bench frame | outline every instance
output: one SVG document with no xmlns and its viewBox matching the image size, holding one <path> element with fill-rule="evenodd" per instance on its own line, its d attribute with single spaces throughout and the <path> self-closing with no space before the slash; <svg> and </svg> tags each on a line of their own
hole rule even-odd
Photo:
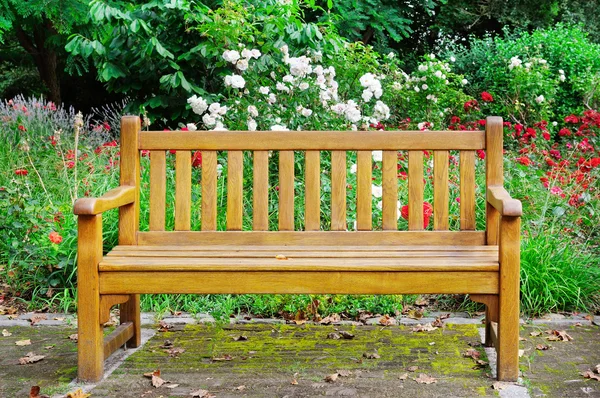
<svg viewBox="0 0 600 398">
<path fill-rule="evenodd" d="M 158 278 L 150 272 L 99 272 L 99 265 L 103 258 L 102 212 L 119 208 L 119 245 L 138 245 L 143 240 L 152 242 L 152 231 L 143 237 L 139 230 L 140 150 L 153 146 L 151 133 L 145 132 L 146 141 L 142 142 L 139 117 L 124 116 L 121 123 L 121 144 L 120 185 L 99 198 L 83 198 L 76 201 L 73 211 L 78 217 L 78 375 L 81 380 L 98 381 L 104 374 L 104 360 L 121 346 L 138 347 L 141 343 L 139 293 L 328 293 L 351 294 L 468 293 L 472 300 L 486 304 L 486 323 L 485 346 L 495 346 L 498 355 L 497 372 L 499 380 L 514 381 L 518 378 L 520 237 L 521 202 L 511 198 L 503 187 L 502 118 L 488 117 L 485 131 L 486 167 L 486 232 L 472 232 L 472 238 L 482 240 L 481 244 L 498 246 L 499 272 L 459 272 L 449 273 L 364 271 L 360 272 L 308 271 L 262 271 L 246 273 L 243 277 L 215 271 L 204 272 L 202 287 L 184 281 L 199 277 L 193 272 L 170 272 L 168 280 Z M 257 132 L 259 138 L 238 148 L 233 134 L 203 132 L 215 146 L 212 151 L 219 149 L 219 140 L 228 141 L 228 149 L 251 150 L 290 150 L 288 141 L 279 137 L 287 133 Z M 344 234 L 345 224 L 336 231 L 293 232 L 289 231 L 255 232 L 264 235 L 263 239 L 285 242 L 289 239 L 302 241 L 298 234 L 306 234 L 306 240 L 320 241 L 323 237 Z M 404 137 L 417 148 L 425 133 L 429 135 L 427 149 L 448 149 L 446 132 L 406 132 Z M 433 244 L 457 244 L 444 238 L 444 231 L 425 232 L 396 232 L 417 242 L 424 241 Z M 166 133 L 166 148 L 189 150 L 196 147 L 198 140 L 194 137 L 182 142 L 178 133 Z M 102 325 L 108 321 L 110 308 L 120 304 L 120 324 L 112 334 L 104 338 Z M 417 206 L 411 206 L 408 229 L 418 229 L 423 220 Z M 399 236 L 390 231 L 368 231 L 371 240 L 393 241 Z M 324 137 L 309 148 L 305 145 L 294 149 L 327 150 L 331 137 L 329 132 L 323 132 Z M 368 132 L 369 139 L 363 140 L 356 149 L 370 150 L 370 139 L 381 141 L 387 132 Z M 336 284 L 323 283 L 335 273 Z M 397 141 L 392 140 L 387 149 L 389 155 Z M 332 230 L 337 217 L 332 214 Z M 468 238 L 468 231 L 461 231 L 462 236 Z M 422 172 L 422 164 L 414 172 Z M 188 232 L 193 241 L 195 232 Z M 143 279 L 147 284 L 134 283 Z M 409 159 L 409 174 L 413 171 Z M 293 209 L 291 217 L 293 231 Z M 451 275 L 452 281 L 445 280 Z"/>
</svg>

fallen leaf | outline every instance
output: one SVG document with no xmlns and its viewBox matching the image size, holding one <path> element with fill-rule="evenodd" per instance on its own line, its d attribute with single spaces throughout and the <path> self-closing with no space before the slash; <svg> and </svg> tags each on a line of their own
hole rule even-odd
<svg viewBox="0 0 600 398">
<path fill-rule="evenodd" d="M 548 350 L 550 347 L 548 345 L 542 344 L 537 344 L 536 347 L 537 350 Z"/>
<path fill-rule="evenodd" d="M 280 255 L 276 255 L 275 258 L 278 260 L 286 260 L 289 258 L 284 255 L 278 254 Z"/>
<path fill-rule="evenodd" d="M 30 318 L 31 326 L 33 326 L 43 320 L 45 320 L 47 319 L 47 315 L 45 314 L 41 314 L 37 315 L 34 315 Z"/>
<path fill-rule="evenodd" d="M 179 384 L 169 384 L 165 385 L 166 388 L 173 389 L 179 386 Z"/>
<path fill-rule="evenodd" d="M 169 349 L 173 347 L 174 345 L 172 341 L 170 340 L 165 340 L 165 341 L 160 347 L 160 348 L 165 349 Z"/>
<path fill-rule="evenodd" d="M 59 321 L 63 321 L 66 319 L 63 317 L 54 317 L 53 320 Z"/>
<path fill-rule="evenodd" d="M 195 391 L 190 394 L 193 398 L 195 397 L 200 398 L 215 398 L 216 396 L 212 394 L 211 395 L 209 391 L 206 390 L 200 389 L 196 391 Z"/>
<path fill-rule="evenodd" d="M 45 356 L 43 355 L 36 355 L 32 352 L 30 352 L 26 354 L 26 356 L 19 359 L 19 364 L 22 365 L 38 362 L 45 358 Z"/>
<path fill-rule="evenodd" d="M 328 382 L 332 383 L 336 381 L 338 377 L 338 373 L 334 373 L 334 374 L 329 375 L 324 378 L 325 381 Z"/>
<path fill-rule="evenodd" d="M 481 354 L 478 350 L 471 348 L 462 354 L 465 357 L 470 357 L 475 360 L 479 360 L 481 355 Z"/>
<path fill-rule="evenodd" d="M 242 391 L 246 389 L 246 386 L 245 385 L 241 385 L 237 387 L 236 386 L 235 390 L 240 391 Z"/>
<path fill-rule="evenodd" d="M 351 375 L 351 371 L 343 369 L 341 370 L 337 370 L 337 374 L 341 377 L 347 377 Z"/>
<path fill-rule="evenodd" d="M 298 385 L 298 381 L 294 378 L 291 382 L 291 385 Z"/>
<path fill-rule="evenodd" d="M 185 352 L 185 349 L 181 348 L 172 348 L 166 351 L 169 355 L 171 357 L 177 357 L 181 354 Z"/>
<path fill-rule="evenodd" d="M 379 319 L 379 324 L 385 326 L 392 326 L 397 324 L 397 322 L 395 318 L 391 317 L 386 314 L 387 315 L 385 315 Z"/>
<path fill-rule="evenodd" d="M 549 337 L 551 337 L 555 336 L 558 340 L 563 341 L 570 341 L 574 339 L 565 331 L 563 330 L 552 330 L 552 335 L 554 335 Z M 551 339 L 549 338 L 548 338 L 549 340 Z"/>
<path fill-rule="evenodd" d="M 326 325 L 338 323 L 341 321 L 341 318 L 339 314 L 334 314 L 336 313 L 329 315 L 318 322 L 321 324 Z"/>
<path fill-rule="evenodd" d="M 426 298 L 420 297 L 413 303 L 417 306 L 426 306 L 428 304 L 428 300 Z"/>
<path fill-rule="evenodd" d="M 78 333 L 72 334 L 67 337 L 72 341 L 73 341 L 77 342 L 78 340 L 78 334 L 76 334 Z"/>
<path fill-rule="evenodd" d="M 380 355 L 378 353 L 374 352 L 372 353 L 363 353 L 363 357 L 367 358 L 368 359 L 379 359 L 380 357 Z"/>
<path fill-rule="evenodd" d="M 221 357 L 212 358 L 213 361 L 230 361 L 234 358 L 232 356 L 228 354 L 225 354 Z"/>
<path fill-rule="evenodd" d="M 400 378 L 398 379 L 402 380 L 406 380 L 408 377 L 408 373 L 404 373 L 398 377 Z"/>
<path fill-rule="evenodd" d="M 540 336 L 541 334 L 541 332 L 537 331 L 533 332 L 530 332 L 530 336 L 535 337 Z"/>
<path fill-rule="evenodd" d="M 341 337 L 338 333 L 332 332 L 327 335 L 328 340 L 329 339 L 337 340 L 342 338 Z"/>
<path fill-rule="evenodd" d="M 590 370 L 588 370 L 584 372 L 579 373 L 585 378 L 587 378 L 595 380 L 600 381 L 600 376 L 594 373 Z"/>
<path fill-rule="evenodd" d="M 9 337 L 13 334 L 6 329 L 3 329 L 2 332 L 2 336 L 5 337 Z"/>
<path fill-rule="evenodd" d="M 436 330 L 438 328 L 434 326 L 430 323 L 427 323 L 423 325 L 419 324 L 412 328 L 412 331 L 415 332 L 428 332 Z"/>
<path fill-rule="evenodd" d="M 233 337 L 233 340 L 236 341 L 247 341 L 248 339 L 248 337 L 244 335 L 240 335 L 240 336 Z"/>
<path fill-rule="evenodd" d="M 166 323 L 164 320 L 162 320 L 159 322 L 159 326 L 158 331 L 161 332 L 165 332 L 172 328 L 174 326 L 171 324 Z"/>
<path fill-rule="evenodd" d="M 599 364 L 595 366 L 594 371 L 596 373 L 600 374 L 600 364 Z"/>
<path fill-rule="evenodd" d="M 522 357 L 524 355 L 524 351 L 523 349 L 519 349 L 518 354 L 519 357 Z"/>
<path fill-rule="evenodd" d="M 340 331 L 339 333 L 343 339 L 348 339 L 350 340 L 354 338 L 355 336 L 355 335 L 349 332 L 345 331 Z"/>
<path fill-rule="evenodd" d="M 82 389 L 79 389 L 73 392 L 69 392 L 66 396 L 66 398 L 87 398 L 91 396 L 91 394 L 85 393 L 84 393 Z"/>
<path fill-rule="evenodd" d="M 421 319 L 423 316 L 423 311 L 421 310 L 412 309 L 407 312 L 407 316 L 412 319 Z"/>
<path fill-rule="evenodd" d="M 44 394 L 42 395 L 40 395 L 40 387 L 38 386 L 32 386 L 30 390 L 30 398 L 50 398 L 49 396 Z"/>
<path fill-rule="evenodd" d="M 162 385 L 166 383 L 166 381 L 160 377 L 160 370 L 155 370 L 157 371 L 154 371 L 151 378 L 151 382 L 154 387 L 157 388 L 161 387 Z"/>
<path fill-rule="evenodd" d="M 306 320 L 294 320 L 294 323 L 297 325 L 302 325 L 306 323 L 308 321 Z"/>
<path fill-rule="evenodd" d="M 25 339 L 27 340 L 20 340 L 15 342 L 16 345 L 19 346 L 24 346 L 31 345 L 31 340 L 29 339 Z"/>
<path fill-rule="evenodd" d="M 526 338 L 520 337 L 519 336 L 519 341 L 528 341 Z"/>
<path fill-rule="evenodd" d="M 406 369 L 410 372 L 414 372 L 419 369 L 419 367 L 415 365 L 409 367 Z"/>
<path fill-rule="evenodd" d="M 358 316 L 358 321 L 364 323 L 366 323 L 368 319 L 372 318 L 373 316 L 373 314 L 371 312 L 367 311 L 359 311 Z"/>
<path fill-rule="evenodd" d="M 499 391 L 504 389 L 505 387 L 506 389 L 506 384 L 502 383 L 504 382 L 497 381 L 493 383 L 492 386 L 493 389 Z"/>
<path fill-rule="evenodd" d="M 418 377 L 414 379 L 417 383 L 422 384 L 430 384 L 435 383 L 438 381 L 436 379 L 423 373 L 420 373 Z"/>
</svg>

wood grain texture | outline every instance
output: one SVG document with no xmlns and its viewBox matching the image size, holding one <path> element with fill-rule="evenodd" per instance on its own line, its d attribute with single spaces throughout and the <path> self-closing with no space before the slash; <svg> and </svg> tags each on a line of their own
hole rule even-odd
<svg viewBox="0 0 600 398">
<path fill-rule="evenodd" d="M 321 199 L 320 178 L 320 151 L 306 151 L 305 156 L 305 231 L 320 231 L 320 203 Z"/>
<path fill-rule="evenodd" d="M 139 294 L 129 295 L 129 300 L 121 304 L 119 310 L 121 324 L 126 323 L 132 323 L 132 335 L 128 341 L 126 341 L 128 347 L 133 348 L 141 346 L 141 329 L 140 298 Z"/>
<path fill-rule="evenodd" d="M 475 230 L 475 153 L 472 151 L 460 151 L 460 226 L 461 230 Z"/>
<path fill-rule="evenodd" d="M 174 229 L 177 231 L 183 231 L 190 230 L 191 224 L 191 151 L 176 151 L 175 190 L 175 218 Z"/>
<path fill-rule="evenodd" d="M 498 304 L 499 300 L 498 295 L 469 295 L 470 299 L 473 301 L 482 303 L 486 305 L 485 324 L 486 324 L 485 339 L 484 346 L 490 347 L 494 346 L 495 342 L 495 337 L 492 332 L 492 322 L 498 323 Z"/>
<path fill-rule="evenodd" d="M 227 230 L 234 231 L 240 231 L 242 228 L 243 204 L 243 152 L 239 151 L 228 151 L 228 157 L 227 180 Z"/>
<path fill-rule="evenodd" d="M 203 151 L 202 154 L 203 161 L 202 168 L 202 175 L 201 186 L 202 192 L 201 215 L 201 227 L 202 231 L 215 231 L 217 226 L 217 151 Z"/>
<path fill-rule="evenodd" d="M 100 214 L 108 210 L 114 209 L 122 206 L 134 203 L 136 195 L 136 186 L 120 186 L 111 190 L 110 190 L 100 197 L 96 198 L 80 198 L 75 201 L 73 213 L 76 215 L 93 215 Z"/>
<path fill-rule="evenodd" d="M 104 359 L 106 359 L 119 348 L 128 342 L 133 337 L 134 331 L 134 327 L 131 322 L 127 322 L 121 324 L 109 335 L 104 338 L 103 349 Z"/>
<path fill-rule="evenodd" d="M 408 197 L 409 201 L 408 206 L 408 218 L 409 230 L 413 231 L 418 230 L 423 230 L 424 224 L 423 206 L 424 198 L 424 186 L 423 179 L 424 175 L 423 170 L 423 155 L 422 151 L 408 151 Z"/>
<path fill-rule="evenodd" d="M 134 186 L 136 190 L 133 203 L 119 207 L 119 227 L 118 232 L 120 244 L 136 244 L 136 232 L 139 228 L 139 199 L 140 177 L 140 156 L 138 148 L 139 143 L 140 123 L 140 118 L 135 116 L 123 116 L 121 120 L 120 155 L 120 186 Z"/>
<path fill-rule="evenodd" d="M 448 181 L 449 155 L 448 151 L 434 151 L 434 178 L 433 182 L 434 186 L 434 209 L 433 213 L 434 219 L 434 230 L 449 230 L 449 186 Z"/>
<path fill-rule="evenodd" d="M 384 230 L 398 230 L 398 222 L 399 210 L 397 205 L 398 199 L 398 171 L 397 167 L 398 161 L 398 156 L 397 151 L 383 151 L 382 176 L 382 187 L 383 191 L 382 200 L 382 224 Z"/>
<path fill-rule="evenodd" d="M 504 187 L 500 186 L 490 186 L 487 190 L 487 197 L 488 203 L 492 206 L 498 211 L 501 216 L 522 216 L 522 205 L 520 201 L 515 199 L 512 199 L 509 194 Z"/>
<path fill-rule="evenodd" d="M 346 151 L 332 151 L 331 159 L 331 231 L 344 231 L 347 229 L 346 218 L 346 173 L 347 169 L 346 156 Z"/>
<path fill-rule="evenodd" d="M 312 272 L 276 271 L 235 273 L 214 271 L 200 274 L 193 272 L 103 272 L 100 276 L 100 289 L 103 294 L 113 294 L 117 292 L 146 293 L 249 294 L 326 294 L 426 294 L 433 293 L 464 294 L 471 293 L 498 294 L 498 272 L 385 272 Z"/>
<path fill-rule="evenodd" d="M 503 185 L 503 120 L 499 117 L 488 117 L 486 120 L 485 139 L 486 153 L 486 187 Z M 500 215 L 496 209 L 486 201 L 486 225 L 487 243 L 490 245 L 498 245 L 498 232 L 500 220 Z"/>
<path fill-rule="evenodd" d="M 281 151 L 279 154 L 279 203 L 278 226 L 280 231 L 294 231 L 294 151 Z"/>
<path fill-rule="evenodd" d="M 288 131 L 284 132 L 268 131 L 257 131 L 249 133 L 248 131 L 197 131 L 191 132 L 172 131 L 167 134 L 161 131 L 142 131 L 140 149 L 157 150 L 173 149 L 178 150 L 293 150 L 329 150 L 346 151 L 369 150 L 473 150 L 485 148 L 485 136 L 483 131 L 430 131 L 425 134 L 421 131 Z"/>
<path fill-rule="evenodd" d="M 100 298 L 100 323 L 103 324 L 110 320 L 110 311 L 112 307 L 116 305 L 121 304 L 129 300 L 130 295 L 101 295 Z"/>
<path fill-rule="evenodd" d="M 269 228 L 268 215 L 269 189 L 269 160 L 268 151 L 255 151 L 253 154 L 253 230 L 260 231 L 267 231 Z"/>
<path fill-rule="evenodd" d="M 372 156 L 372 152 L 368 151 L 358 151 L 357 154 L 357 230 L 362 231 L 368 231 L 372 229 Z"/>
<path fill-rule="evenodd" d="M 497 368 L 498 380 L 507 381 L 516 381 L 519 374 L 519 359 L 518 355 L 519 345 L 520 286 L 520 217 L 508 217 L 501 217 L 499 244 L 499 260 L 500 264 L 498 340 L 497 350 L 498 356 Z"/>
<path fill-rule="evenodd" d="M 149 224 L 149 230 L 154 231 L 163 231 L 165 228 L 166 192 L 166 151 L 151 151 L 150 156 L 150 192 L 149 205 L 150 209 Z"/>
<path fill-rule="evenodd" d="M 78 219 L 78 266 L 77 270 L 78 286 L 78 375 L 79 379 L 92 382 L 100 380 L 103 374 L 104 368 L 103 333 L 100 321 L 100 299 L 98 265 L 102 258 L 102 215 L 80 215 Z"/>
<path fill-rule="evenodd" d="M 185 232 L 181 231 L 165 232 L 151 232 L 138 232 L 138 245 L 197 245 L 201 246 L 220 245 L 313 245 L 321 246 L 360 245 L 446 245 L 450 243 L 454 245 L 479 246 L 484 244 L 485 233 L 481 231 L 229 231 L 207 232 L 201 231 Z"/>
</svg>

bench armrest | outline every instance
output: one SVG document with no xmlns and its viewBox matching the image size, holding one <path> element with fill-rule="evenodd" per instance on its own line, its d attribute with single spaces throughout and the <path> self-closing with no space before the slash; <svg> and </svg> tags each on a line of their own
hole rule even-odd
<svg viewBox="0 0 600 398">
<path fill-rule="evenodd" d="M 120 186 L 109 191 L 99 198 L 82 198 L 75 201 L 73 213 L 77 215 L 95 215 L 100 214 L 108 210 L 120 207 L 135 202 L 135 193 L 136 188 L 133 186 Z"/>
<path fill-rule="evenodd" d="M 522 205 L 520 201 L 516 199 L 511 198 L 509 194 L 504 187 L 500 186 L 490 186 L 487 190 L 487 201 L 503 216 L 515 216 L 519 217 L 522 216 Z"/>
</svg>

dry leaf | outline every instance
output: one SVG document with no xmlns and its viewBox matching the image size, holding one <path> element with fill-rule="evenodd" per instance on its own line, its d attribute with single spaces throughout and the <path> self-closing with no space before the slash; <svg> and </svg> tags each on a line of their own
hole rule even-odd
<svg viewBox="0 0 600 398">
<path fill-rule="evenodd" d="M 162 385 L 166 383 L 166 381 L 160 377 L 160 370 L 156 370 L 158 371 L 153 372 L 151 380 L 152 385 L 156 388 L 158 388 L 162 386 Z"/>
<path fill-rule="evenodd" d="M 6 329 L 3 329 L 2 332 L 2 336 L 5 337 L 9 337 L 13 334 L 11 333 Z"/>
<path fill-rule="evenodd" d="M 159 326 L 158 331 L 161 332 L 165 332 L 172 328 L 174 326 L 172 325 L 167 323 L 163 320 L 162 319 L 159 323 Z"/>
<path fill-rule="evenodd" d="M 536 347 L 537 350 L 548 350 L 550 347 L 548 345 L 542 344 L 537 344 Z"/>
<path fill-rule="evenodd" d="M 318 322 L 321 324 L 326 325 L 337 323 L 338 323 L 341 321 L 341 317 L 337 314 L 334 313 L 334 314 L 329 315 Z"/>
<path fill-rule="evenodd" d="M 278 260 L 285 260 L 289 259 L 284 255 L 280 254 L 278 255 L 277 255 L 274 257 Z"/>
<path fill-rule="evenodd" d="M 528 341 L 526 338 L 520 337 L 519 336 L 519 341 Z"/>
<path fill-rule="evenodd" d="M 541 332 L 537 331 L 533 332 L 530 332 L 530 336 L 535 337 L 540 336 L 541 334 Z"/>
<path fill-rule="evenodd" d="M 22 365 L 38 362 L 45 358 L 45 356 L 43 355 L 36 355 L 32 352 L 28 352 L 25 357 L 19 359 L 19 364 Z"/>
<path fill-rule="evenodd" d="M 385 315 L 379 319 L 379 324 L 385 326 L 392 326 L 397 324 L 397 323 L 396 319 L 387 315 Z"/>
<path fill-rule="evenodd" d="M 169 355 L 171 357 L 177 357 L 184 352 L 185 352 L 185 349 L 181 348 L 172 348 L 166 351 Z"/>
<path fill-rule="evenodd" d="M 337 370 L 337 374 L 341 377 L 347 377 L 351 375 L 351 371 L 343 369 L 341 370 Z"/>
<path fill-rule="evenodd" d="M 73 341 L 77 342 L 78 340 L 78 334 L 76 334 L 78 333 L 72 334 L 67 337 L 72 341 Z"/>
<path fill-rule="evenodd" d="M 194 397 L 199 398 L 215 398 L 215 395 L 211 394 L 210 393 L 209 391 L 201 389 L 198 390 L 191 393 L 189 394 L 194 398 Z"/>
<path fill-rule="evenodd" d="M 165 349 L 169 349 L 173 347 L 174 345 L 172 341 L 170 340 L 165 340 L 165 341 L 160 347 L 160 348 Z"/>
<path fill-rule="evenodd" d="M 228 354 L 225 354 L 221 357 L 212 358 L 213 361 L 230 361 L 234 358 L 232 356 Z"/>
<path fill-rule="evenodd" d="M 236 386 L 235 390 L 240 391 L 242 391 L 246 389 L 246 386 L 245 385 L 241 385 L 237 387 Z"/>
<path fill-rule="evenodd" d="M 406 380 L 408 377 L 408 373 L 404 373 L 398 377 L 400 378 L 398 379 L 402 380 Z"/>
<path fill-rule="evenodd" d="M 519 349 L 518 354 L 519 357 L 522 357 L 524 355 L 524 351 L 523 349 Z"/>
<path fill-rule="evenodd" d="M 492 386 L 493 389 L 499 391 L 504 389 L 505 387 L 506 389 L 506 384 L 502 382 L 498 381 L 497 381 L 493 383 Z"/>
<path fill-rule="evenodd" d="M 414 304 L 417 306 L 426 306 L 428 304 L 428 300 L 422 297 L 419 297 L 415 302 Z"/>
<path fill-rule="evenodd" d="M 423 317 L 423 313 L 422 311 L 413 309 L 414 310 L 410 310 L 407 312 L 407 316 L 412 319 L 420 319 Z"/>
<path fill-rule="evenodd" d="M 248 337 L 244 335 L 240 335 L 240 336 L 233 337 L 233 340 L 236 341 L 247 341 L 248 339 Z"/>
<path fill-rule="evenodd" d="M 31 326 L 33 326 L 39 322 L 47 319 L 47 315 L 45 314 L 40 314 L 38 315 L 34 315 L 30 318 Z"/>
<path fill-rule="evenodd" d="M 298 385 L 298 381 L 294 378 L 291 382 L 291 385 Z"/>
<path fill-rule="evenodd" d="M 423 373 L 420 373 L 418 377 L 415 379 L 414 379 L 417 383 L 422 384 L 430 384 L 435 383 L 438 381 L 436 379 Z"/>
<path fill-rule="evenodd" d="M 419 367 L 415 365 L 409 367 L 406 369 L 410 372 L 414 372 L 419 369 Z"/>
<path fill-rule="evenodd" d="M 555 336 L 558 340 L 565 341 L 569 341 L 573 340 L 573 338 L 563 330 L 552 330 L 552 335 Z M 551 339 L 549 338 L 548 338 L 549 340 Z"/>
<path fill-rule="evenodd" d="M 355 335 L 349 332 L 345 331 L 340 331 L 339 333 L 342 337 L 344 339 L 348 339 L 350 340 L 354 338 L 355 336 Z"/>
<path fill-rule="evenodd" d="M 40 387 L 38 386 L 32 386 L 30 390 L 30 398 L 50 398 L 49 396 L 44 394 L 42 395 L 40 395 Z"/>
<path fill-rule="evenodd" d="M 332 332 L 327 335 L 328 340 L 329 339 L 337 340 L 342 338 L 341 337 L 338 333 Z"/>
<path fill-rule="evenodd" d="M 25 339 L 27 340 L 20 340 L 15 342 L 16 345 L 19 346 L 24 346 L 31 345 L 31 340 L 29 339 Z"/>
<path fill-rule="evenodd" d="M 475 360 L 479 360 L 481 355 L 481 353 L 475 349 L 471 348 L 462 354 L 465 357 L 470 357 Z"/>
<path fill-rule="evenodd" d="M 600 364 L 599 364 L 595 366 L 594 371 L 595 373 L 600 374 Z"/>
<path fill-rule="evenodd" d="M 414 332 L 428 332 L 436 330 L 437 328 L 430 323 L 427 323 L 424 325 L 419 324 L 411 329 Z"/>
<path fill-rule="evenodd" d="M 379 359 L 380 357 L 381 356 L 377 353 L 375 352 L 373 353 L 363 353 L 363 357 L 367 358 L 368 359 Z"/>
<path fill-rule="evenodd" d="M 584 372 L 579 373 L 585 378 L 593 379 L 599 381 L 600 381 L 600 376 L 594 373 L 590 370 L 588 370 Z"/>
<path fill-rule="evenodd" d="M 66 398 L 87 398 L 91 396 L 91 394 L 85 393 L 84 393 L 82 389 L 79 389 L 73 392 L 69 392 L 66 396 Z"/>
<path fill-rule="evenodd" d="M 338 377 L 338 373 L 334 373 L 334 374 L 329 375 L 324 378 L 325 381 L 328 382 L 332 383 L 336 381 Z"/>
</svg>

